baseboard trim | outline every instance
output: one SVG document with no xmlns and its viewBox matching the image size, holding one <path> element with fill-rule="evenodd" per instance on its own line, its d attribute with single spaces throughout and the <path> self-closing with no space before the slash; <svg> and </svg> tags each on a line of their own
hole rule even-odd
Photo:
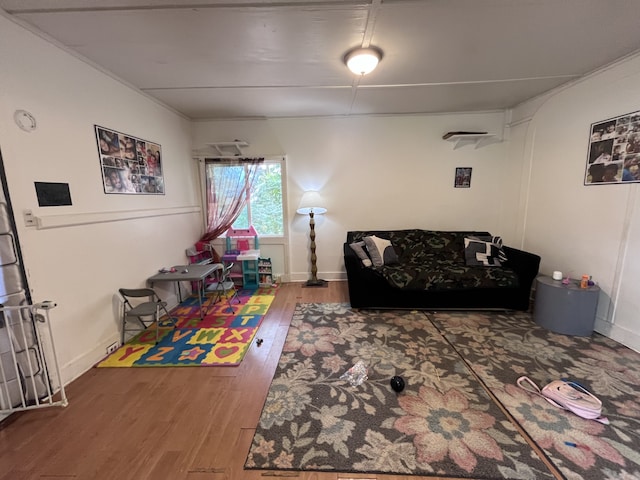
<svg viewBox="0 0 640 480">
<path fill-rule="evenodd" d="M 610 323 L 600 319 L 596 319 L 594 327 L 595 331 L 620 343 L 640 353 L 640 335 L 634 332 Z"/>
</svg>

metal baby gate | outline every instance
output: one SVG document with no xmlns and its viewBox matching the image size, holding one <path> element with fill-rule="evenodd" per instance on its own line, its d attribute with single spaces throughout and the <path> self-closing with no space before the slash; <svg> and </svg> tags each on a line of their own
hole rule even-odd
<svg viewBox="0 0 640 480">
<path fill-rule="evenodd" d="M 18 411 L 54 406 L 64 406 L 68 404 L 56 356 L 49 316 L 49 311 L 57 305 L 53 302 L 48 301 L 31 305 L 9 306 L 0 305 L 0 414 L 8 414 Z M 52 364 L 54 369 L 49 369 Z"/>
</svg>

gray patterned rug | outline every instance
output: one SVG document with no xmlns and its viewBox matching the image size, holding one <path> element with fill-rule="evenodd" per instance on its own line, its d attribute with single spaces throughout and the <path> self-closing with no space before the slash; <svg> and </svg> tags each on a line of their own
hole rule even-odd
<svg viewBox="0 0 640 480">
<path fill-rule="evenodd" d="M 245 465 L 246 469 L 301 470 L 439 476 L 482 479 L 541 479 L 554 477 L 544 462 L 545 454 L 537 454 L 497 402 L 493 401 L 474 373 L 423 312 L 384 312 L 351 310 L 348 304 L 297 304 L 282 354 L 263 409 Z M 360 360 L 368 366 L 368 379 L 358 386 L 352 386 L 340 376 Z M 407 384 L 405 390 L 398 394 L 390 388 L 389 381 L 393 375 L 401 375 Z"/>
</svg>

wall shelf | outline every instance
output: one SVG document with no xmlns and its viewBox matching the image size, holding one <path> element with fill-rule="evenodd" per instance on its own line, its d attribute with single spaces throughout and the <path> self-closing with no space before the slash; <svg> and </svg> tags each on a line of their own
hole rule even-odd
<svg viewBox="0 0 640 480">
<path fill-rule="evenodd" d="M 467 145 L 474 145 L 475 150 L 476 149 L 495 143 L 500 143 L 501 141 L 497 136 L 497 135 L 485 132 L 449 132 L 443 136 L 443 139 L 454 143 L 454 150 Z"/>
<path fill-rule="evenodd" d="M 247 142 L 236 140 L 232 142 L 225 142 L 207 143 L 208 146 L 212 148 L 221 156 L 238 156 L 242 155 L 242 148 L 245 148 L 249 146 Z"/>
</svg>

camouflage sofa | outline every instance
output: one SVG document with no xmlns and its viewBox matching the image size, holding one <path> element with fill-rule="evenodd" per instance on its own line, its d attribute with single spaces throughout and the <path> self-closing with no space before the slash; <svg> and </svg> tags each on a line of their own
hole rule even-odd
<svg viewBox="0 0 640 480">
<path fill-rule="evenodd" d="M 491 239 L 489 232 L 411 230 L 367 231 L 349 231 L 344 246 L 344 258 L 351 306 L 355 308 L 463 309 L 529 310 L 532 283 L 538 273 L 540 256 L 499 244 L 500 249 L 490 251 L 501 257 L 493 266 L 474 265 L 469 261 L 470 239 Z M 391 242 L 383 255 L 385 264 L 372 266 L 366 246 L 372 247 L 370 242 L 372 238 L 380 242 Z M 364 246 L 365 255 L 357 245 Z"/>
</svg>

